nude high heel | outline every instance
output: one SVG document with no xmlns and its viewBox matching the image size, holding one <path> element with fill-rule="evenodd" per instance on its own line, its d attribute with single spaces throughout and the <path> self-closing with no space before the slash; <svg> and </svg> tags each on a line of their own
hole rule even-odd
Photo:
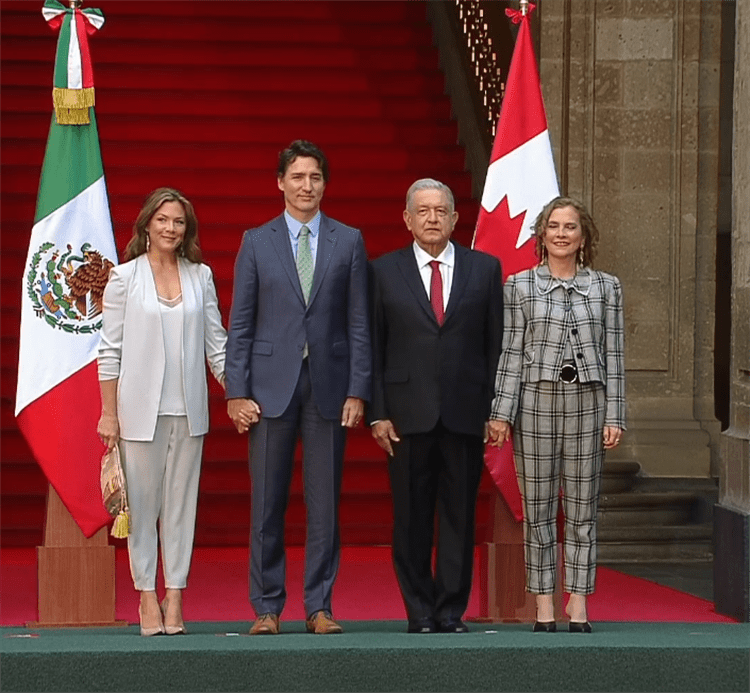
<svg viewBox="0 0 750 693">
<path fill-rule="evenodd" d="M 139 610 L 140 632 L 141 636 L 153 636 L 165 633 L 165 629 L 161 617 L 161 613 L 158 626 L 152 627 L 144 627 L 143 622 L 143 613 L 141 605 L 139 605 Z"/>
<path fill-rule="evenodd" d="M 171 635 L 188 634 L 184 624 L 181 618 L 177 625 L 170 625 L 166 624 L 166 615 L 169 602 L 168 598 L 166 596 L 161 603 L 161 610 L 165 623 L 164 627 L 167 635 Z"/>
</svg>

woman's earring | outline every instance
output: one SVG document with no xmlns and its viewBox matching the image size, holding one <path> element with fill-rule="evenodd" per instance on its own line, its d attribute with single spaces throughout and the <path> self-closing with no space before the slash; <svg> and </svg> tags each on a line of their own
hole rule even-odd
<svg viewBox="0 0 750 693">
<path fill-rule="evenodd" d="M 579 247 L 578 254 L 578 263 L 582 268 L 584 264 L 584 247 L 582 243 Z"/>
<path fill-rule="evenodd" d="M 146 250 L 147 252 L 150 248 L 150 237 L 148 233 L 146 235 Z"/>
</svg>

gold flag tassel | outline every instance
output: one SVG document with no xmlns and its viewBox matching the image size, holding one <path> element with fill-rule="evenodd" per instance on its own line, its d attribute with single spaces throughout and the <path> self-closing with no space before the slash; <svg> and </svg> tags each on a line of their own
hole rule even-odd
<svg viewBox="0 0 750 693">
<path fill-rule="evenodd" d="M 95 106 L 95 91 L 93 87 L 81 89 L 73 89 L 53 87 L 53 101 L 57 122 L 61 125 L 82 125 L 90 123 L 89 108 Z"/>
</svg>

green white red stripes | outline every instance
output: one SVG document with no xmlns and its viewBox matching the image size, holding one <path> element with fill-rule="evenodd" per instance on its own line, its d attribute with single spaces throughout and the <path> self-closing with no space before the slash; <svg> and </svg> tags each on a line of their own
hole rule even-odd
<svg viewBox="0 0 750 693">
<path fill-rule="evenodd" d="M 47 0 L 42 11 L 48 23 L 53 29 L 60 28 L 53 85 L 58 88 L 79 89 L 94 87 L 92 66 L 88 43 L 88 35 L 92 34 L 103 26 L 105 20 L 99 9 L 69 9 L 56 0 Z"/>
<path fill-rule="evenodd" d="M 73 9 L 67 8 L 56 0 L 46 0 L 42 13 L 52 30 L 59 30 L 59 34 L 53 82 L 53 98 L 58 122 L 62 124 L 88 124 L 89 108 L 94 105 L 94 84 L 92 63 L 88 43 L 88 37 L 104 25 L 104 17 L 99 9 Z"/>
<path fill-rule="evenodd" d="M 101 287 L 117 257 L 93 107 L 85 107 L 88 124 L 64 125 L 52 118 L 41 178 L 36 212 L 21 289 L 21 327 L 15 414 L 20 428 L 43 471 L 84 534 L 89 537 L 110 520 L 102 502 L 99 481 L 100 460 L 105 449 L 95 434 L 101 406 L 96 363 L 101 321 Z M 66 18 L 73 31 L 75 14 L 52 0 L 46 4 L 60 6 L 59 27 L 64 27 Z"/>
</svg>

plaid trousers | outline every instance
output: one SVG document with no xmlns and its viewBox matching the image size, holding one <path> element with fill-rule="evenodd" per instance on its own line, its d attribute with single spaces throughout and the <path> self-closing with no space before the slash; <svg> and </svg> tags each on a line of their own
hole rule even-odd
<svg viewBox="0 0 750 693">
<path fill-rule="evenodd" d="M 559 490 L 562 483 L 565 522 L 564 543 L 564 591 L 586 596 L 594 591 L 596 564 L 596 522 L 604 454 L 603 435 L 606 400 L 604 386 L 600 383 L 572 383 L 541 381 L 522 384 L 519 407 L 514 426 L 514 446 L 518 480 L 524 503 L 524 542 L 527 591 L 537 594 L 553 594 L 555 589 L 557 556 L 557 517 Z"/>
</svg>

